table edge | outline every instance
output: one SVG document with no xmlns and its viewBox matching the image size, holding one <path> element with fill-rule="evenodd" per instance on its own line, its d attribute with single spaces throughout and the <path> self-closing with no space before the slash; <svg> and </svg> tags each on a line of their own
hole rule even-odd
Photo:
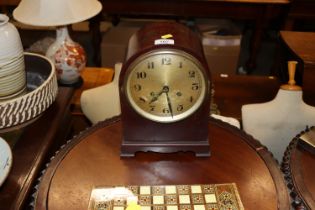
<svg viewBox="0 0 315 210">
<path fill-rule="evenodd" d="M 315 202 L 312 198 L 311 194 L 307 191 L 303 181 L 303 179 L 299 172 L 300 170 L 300 165 L 297 164 L 291 161 L 297 156 L 296 151 L 298 142 L 300 137 L 305 133 L 309 131 L 312 127 L 311 128 L 307 128 L 303 131 L 302 131 L 297 135 L 295 136 L 286 149 L 284 154 L 283 161 L 281 165 L 281 169 L 284 174 L 285 179 L 287 183 L 287 186 L 290 192 L 290 195 L 292 200 L 291 205 L 296 209 L 302 209 L 300 208 L 309 209 L 315 209 Z M 302 198 L 301 195 L 300 191 L 303 191 L 304 196 Z M 297 176 L 293 175 L 295 174 L 299 174 Z M 298 182 L 299 186 L 296 186 Z"/>
<path fill-rule="evenodd" d="M 42 143 L 41 150 L 37 151 L 36 155 L 33 160 L 31 167 L 31 170 L 27 171 L 27 177 L 23 180 L 23 184 L 20 189 L 11 206 L 12 209 L 22 209 L 23 206 L 28 205 L 25 203 L 32 189 L 32 185 L 36 182 L 37 175 L 35 174 L 39 174 L 40 170 L 40 169 L 45 162 L 46 155 L 45 157 L 45 155 L 49 149 L 49 146 L 53 140 L 55 136 L 56 135 L 49 135 L 49 140 L 45 143 L 50 142 L 50 144 L 48 145 L 43 142 Z M 67 102 L 65 103 L 69 104 L 71 99 L 71 97 L 74 91 L 73 89 L 67 89 L 66 92 L 69 97 L 66 98 Z M 58 112 L 60 116 L 63 116 L 66 111 L 67 107 L 68 106 L 62 107 L 58 107 L 62 110 Z M 49 111 L 50 106 L 36 121 L 43 117 L 44 114 Z M 52 105 L 57 106 L 59 106 L 58 105 L 56 99 Z M 57 126 L 58 122 L 55 122 L 58 120 L 54 120 L 55 123 L 51 125 L 53 126 Z M 61 91 L 58 91 L 59 96 Z M 33 168 L 35 164 L 37 167 Z M 61 97 L 65 97 L 64 95 Z M 13 149 L 13 153 L 14 155 L 14 151 Z M 31 176 L 34 175 L 36 176 Z"/>
<path fill-rule="evenodd" d="M 280 167 L 278 163 L 278 162 L 273 155 L 268 149 L 266 146 L 264 146 L 256 139 L 251 135 L 250 135 L 243 130 L 238 129 L 234 126 L 227 124 L 220 120 L 212 118 L 213 122 L 215 122 L 217 126 L 223 127 L 231 132 L 235 135 L 239 135 L 242 139 L 246 141 L 247 144 L 253 148 L 264 162 L 269 171 L 271 176 L 272 176 L 275 186 L 278 198 L 278 209 L 281 210 L 286 210 L 290 208 L 289 194 L 285 182 L 283 175 L 281 173 Z M 239 131 L 237 132 L 234 131 Z"/>
</svg>

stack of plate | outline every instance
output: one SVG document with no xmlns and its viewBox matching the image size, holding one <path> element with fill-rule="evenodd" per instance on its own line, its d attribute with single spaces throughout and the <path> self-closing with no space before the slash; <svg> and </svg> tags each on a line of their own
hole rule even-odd
<svg viewBox="0 0 315 210">
<path fill-rule="evenodd" d="M 26 75 L 24 59 L 24 53 L 20 37 L 18 32 L 16 28 L 12 24 L 8 22 L 8 17 L 4 15 L 0 14 L 0 47 L 1 45 L 0 54 L 0 101 L 11 99 L 24 93 L 26 89 Z"/>
</svg>

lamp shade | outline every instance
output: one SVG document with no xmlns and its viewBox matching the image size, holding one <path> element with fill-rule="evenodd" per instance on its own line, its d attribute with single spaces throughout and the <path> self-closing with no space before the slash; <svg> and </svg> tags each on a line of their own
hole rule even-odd
<svg viewBox="0 0 315 210">
<path fill-rule="evenodd" d="M 25 24 L 35 26 L 58 26 L 71 24 L 83 21 L 88 19 L 94 16 L 100 12 L 102 8 L 102 4 L 96 0 L 22 0 L 15 10 L 13 12 L 13 17 L 18 21 Z"/>
</svg>

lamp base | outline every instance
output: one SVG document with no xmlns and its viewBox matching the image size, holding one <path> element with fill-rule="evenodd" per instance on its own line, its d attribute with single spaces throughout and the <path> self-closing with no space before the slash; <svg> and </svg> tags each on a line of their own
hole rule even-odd
<svg viewBox="0 0 315 210">
<path fill-rule="evenodd" d="M 72 40 L 69 35 L 68 31 L 67 26 L 61 26 L 56 29 L 57 33 L 56 40 L 48 49 L 46 53 L 46 56 L 51 59 L 55 66 L 59 83 L 64 84 L 76 84 L 80 75 L 81 70 L 85 69 L 86 61 L 86 55 L 84 50 L 82 46 Z"/>
</svg>

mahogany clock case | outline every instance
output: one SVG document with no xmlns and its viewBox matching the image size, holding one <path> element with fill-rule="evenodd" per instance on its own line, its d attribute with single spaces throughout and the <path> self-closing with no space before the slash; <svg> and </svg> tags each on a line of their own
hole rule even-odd
<svg viewBox="0 0 315 210">
<path fill-rule="evenodd" d="M 133 156 L 136 151 L 174 152 L 179 151 L 194 151 L 197 156 L 209 156 L 210 152 L 208 140 L 208 120 L 210 105 L 210 72 L 206 60 L 204 56 L 201 42 L 197 34 L 193 32 L 188 28 L 181 24 L 172 22 L 160 22 L 148 25 L 140 30 L 132 36 L 129 42 L 126 61 L 123 65 L 119 83 L 123 129 L 122 156 Z M 131 106 L 127 98 L 124 84 L 129 66 L 140 56 L 154 50 L 164 50 L 166 49 L 175 49 L 190 54 L 198 60 L 203 68 L 202 72 L 206 80 L 205 84 L 206 88 L 204 100 L 198 109 L 191 115 L 180 121 L 169 123 L 162 123 L 149 120 L 139 115 Z M 154 45 L 154 41 L 161 38 L 164 34 L 171 34 L 174 41 L 174 45 Z"/>
</svg>

